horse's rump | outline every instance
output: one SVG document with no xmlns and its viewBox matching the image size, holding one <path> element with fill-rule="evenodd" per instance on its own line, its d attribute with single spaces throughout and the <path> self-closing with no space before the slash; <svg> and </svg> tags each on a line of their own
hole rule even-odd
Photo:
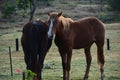
<svg viewBox="0 0 120 80">
<path fill-rule="evenodd" d="M 98 19 L 93 17 L 86 17 L 88 18 L 84 18 L 80 20 L 72 22 L 71 24 L 70 22 L 70 32 L 73 36 L 73 44 L 75 49 L 78 48 L 84 48 L 85 46 L 89 46 L 90 45 L 95 41 L 97 40 L 95 39 L 102 38 L 104 40 L 103 38 L 106 36 L 104 36 L 105 32 L 105 27 L 103 23 Z"/>
<path fill-rule="evenodd" d="M 39 78 L 39 80 L 41 80 L 40 77 L 41 79 L 41 71 L 43 64 L 44 59 L 47 52 L 50 47 L 51 47 L 52 39 L 48 39 L 47 32 L 49 28 L 48 27 L 46 24 L 47 23 L 45 23 L 40 20 L 35 20 L 37 21 L 32 21 L 27 23 L 23 28 L 23 32 L 22 30 L 23 33 L 21 38 L 21 42 L 23 49 L 24 53 L 24 57 L 27 68 L 28 69 L 36 73 L 38 78 Z"/>
<path fill-rule="evenodd" d="M 89 27 L 93 26 L 95 28 L 101 29 L 105 29 L 105 27 L 104 23 L 97 18 L 93 17 L 85 17 L 87 18 L 83 18 L 75 22 L 77 23 L 78 21 L 79 24 L 84 26 L 85 24 L 85 26 L 88 25 Z M 81 27 L 82 27 L 82 26 L 81 25 Z"/>
</svg>

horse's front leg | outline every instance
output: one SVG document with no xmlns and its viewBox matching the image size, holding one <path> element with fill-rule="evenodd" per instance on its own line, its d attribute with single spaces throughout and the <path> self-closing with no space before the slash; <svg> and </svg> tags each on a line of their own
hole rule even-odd
<svg viewBox="0 0 120 80">
<path fill-rule="evenodd" d="M 63 73 L 63 80 L 67 80 L 67 74 L 66 67 L 67 59 L 67 55 L 63 50 L 59 48 L 60 49 L 58 49 L 61 56 L 62 63 Z"/>
<path fill-rule="evenodd" d="M 67 53 L 67 62 L 66 67 L 67 73 L 66 74 L 67 80 L 70 80 L 70 73 L 71 63 L 72 51 L 73 50 L 69 50 Z"/>
<path fill-rule="evenodd" d="M 90 48 L 85 48 L 84 51 L 85 49 L 86 61 L 87 65 L 85 73 L 83 80 L 88 80 L 88 77 L 91 64 L 92 56 L 91 58 Z"/>
<path fill-rule="evenodd" d="M 59 49 L 59 50 L 61 57 L 62 61 L 63 73 L 63 80 L 70 80 L 70 67 L 72 54 L 72 49 L 66 52 L 63 51 L 63 49 Z"/>
</svg>

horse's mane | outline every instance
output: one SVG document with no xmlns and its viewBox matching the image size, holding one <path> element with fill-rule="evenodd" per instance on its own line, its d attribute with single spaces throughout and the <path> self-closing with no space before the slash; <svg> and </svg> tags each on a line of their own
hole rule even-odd
<svg viewBox="0 0 120 80">
<path fill-rule="evenodd" d="M 71 21 L 72 22 L 74 21 L 70 18 L 66 18 L 62 16 L 60 16 L 58 20 L 60 21 L 62 25 L 64 30 L 68 29 L 70 25 Z"/>
<path fill-rule="evenodd" d="M 47 26 L 48 26 L 48 22 L 46 22 L 42 20 L 39 18 L 38 18 L 34 21 L 37 21 Z"/>
</svg>

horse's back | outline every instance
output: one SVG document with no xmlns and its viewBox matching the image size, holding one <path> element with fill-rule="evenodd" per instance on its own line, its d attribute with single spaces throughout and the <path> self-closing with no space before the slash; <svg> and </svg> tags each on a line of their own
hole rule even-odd
<svg viewBox="0 0 120 80">
<path fill-rule="evenodd" d="M 32 26 L 31 22 L 29 22 L 23 26 L 21 39 L 21 43 L 23 47 L 24 48 L 28 48 L 29 46 L 29 39 L 30 35 L 28 34 L 30 34 L 30 30 Z"/>
<path fill-rule="evenodd" d="M 87 18 L 83 18 L 75 22 L 79 22 L 77 23 L 87 25 L 96 26 L 97 28 L 101 28 L 105 29 L 105 27 L 104 23 L 97 18 L 95 17 L 85 17 Z"/>
<path fill-rule="evenodd" d="M 82 32 L 86 33 L 90 31 L 94 31 L 96 35 L 98 32 L 103 32 L 101 33 L 105 32 L 105 26 L 103 22 L 98 19 L 94 17 L 87 17 L 82 19 L 81 19 L 77 21 L 75 21 L 72 23 L 71 24 L 71 28 L 77 30 L 79 30 L 80 34 Z"/>
<path fill-rule="evenodd" d="M 70 27 L 72 35 L 74 35 L 73 43 L 74 41 L 73 45 L 74 43 L 74 48 L 85 48 L 83 47 L 88 46 L 92 44 L 96 39 L 101 38 L 102 38 L 102 41 L 104 39 L 105 31 L 105 27 L 103 23 L 98 19 L 93 17 L 86 17 L 88 18 L 84 18 L 78 21 L 73 21 L 75 22 L 71 23 Z"/>
<path fill-rule="evenodd" d="M 27 48 L 31 47 L 33 46 L 29 46 L 33 43 L 36 45 L 39 45 L 42 39 L 48 39 L 47 38 L 47 36 L 48 26 L 44 24 L 46 23 L 37 20 L 36 21 L 32 21 L 25 24 L 23 28 L 22 33 L 21 42 L 24 49 L 24 47 Z M 44 41 L 46 40 L 42 40 Z"/>
<path fill-rule="evenodd" d="M 102 38 L 102 40 L 105 36 L 105 26 L 103 22 L 97 18 L 93 17 L 88 17 L 88 21 L 89 25 L 93 30 L 94 34 L 97 40 L 97 38 Z"/>
</svg>

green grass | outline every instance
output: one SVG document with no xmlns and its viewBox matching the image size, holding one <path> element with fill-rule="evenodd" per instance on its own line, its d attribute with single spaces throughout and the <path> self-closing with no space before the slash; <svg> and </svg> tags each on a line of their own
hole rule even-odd
<svg viewBox="0 0 120 80">
<path fill-rule="evenodd" d="M 0 37 L 0 54 L 3 53 L 4 53 L 8 52 L 9 45 L 11 47 L 12 51 L 15 51 L 15 39 L 18 38 L 19 40 L 19 44 L 20 42 L 20 40 L 21 32 L 12 32 L 14 33 L 5 34 L 1 36 Z"/>
<path fill-rule="evenodd" d="M 25 70 L 25 69 L 24 57 L 23 52 L 20 44 L 20 51 L 16 52 L 15 49 L 15 39 L 18 38 L 20 39 L 21 35 L 21 32 L 13 32 L 11 33 L 2 35 L 1 37 L 0 35 L 0 80 L 22 80 L 22 74 L 19 74 L 15 71 L 18 69 Z M 106 48 L 106 43 L 105 46 L 105 61 L 106 59 L 105 68 L 105 80 L 120 80 L 120 56 L 119 52 L 120 46 L 120 36 L 119 38 L 120 33 L 120 29 L 115 30 L 111 27 L 115 25 L 110 26 L 110 23 L 109 25 L 109 29 L 107 26 L 106 34 L 106 38 L 110 38 L 110 48 L 109 52 Z M 55 45 L 53 41 L 53 44 L 49 52 L 46 57 L 44 65 L 45 64 L 50 64 L 51 68 L 49 69 L 43 69 L 43 80 L 62 80 L 61 76 L 62 74 L 62 70 L 61 59 L 56 46 Z M 78 50 L 73 50 L 73 53 L 71 65 L 71 80 L 82 80 L 83 77 L 85 72 L 86 64 L 84 52 L 84 50 L 82 49 Z M 100 80 L 100 72 L 98 68 L 96 51 L 96 47 L 94 44 L 91 49 L 93 60 L 92 58 L 91 70 L 90 68 L 89 79 L 87 80 Z M 9 61 L 8 48 L 10 45 L 12 49 L 12 53 L 13 69 L 13 77 L 10 76 L 10 68 Z M 117 27 L 119 25 L 118 23 Z M 53 65 L 54 62 L 54 67 Z"/>
</svg>

